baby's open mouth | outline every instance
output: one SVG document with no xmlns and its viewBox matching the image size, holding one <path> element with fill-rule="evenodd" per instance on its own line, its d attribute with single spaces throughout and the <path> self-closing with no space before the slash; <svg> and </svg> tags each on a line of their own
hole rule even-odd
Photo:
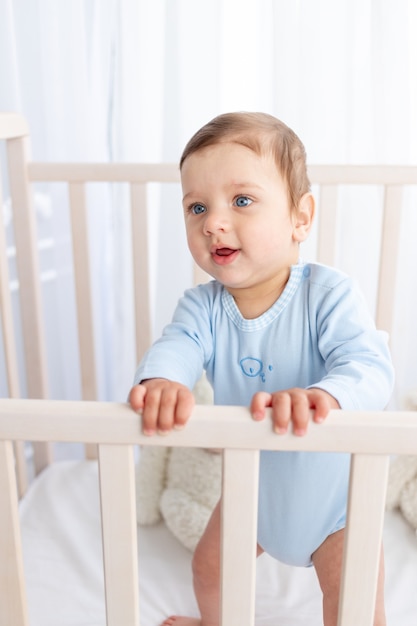
<svg viewBox="0 0 417 626">
<path fill-rule="evenodd" d="M 215 254 L 221 256 L 228 256 L 235 252 L 235 250 L 234 249 L 226 248 L 227 247 L 223 248 L 216 249 Z"/>
<path fill-rule="evenodd" d="M 220 266 L 224 266 L 232 264 L 235 260 L 239 254 L 239 249 L 235 249 L 227 247 L 219 247 L 215 248 L 211 251 L 213 262 Z"/>
</svg>

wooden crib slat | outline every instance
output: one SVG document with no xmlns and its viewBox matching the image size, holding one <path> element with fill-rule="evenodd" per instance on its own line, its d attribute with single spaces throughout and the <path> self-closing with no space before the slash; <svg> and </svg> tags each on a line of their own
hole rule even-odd
<svg viewBox="0 0 417 626">
<path fill-rule="evenodd" d="M 9 397 L 16 398 L 20 397 L 17 357 L 13 317 L 10 288 L 7 254 L 7 244 L 3 220 L 0 220 L 0 304 L 3 346 Z M 28 484 L 27 465 L 24 453 L 24 443 L 20 441 L 14 443 L 15 456 L 16 460 L 16 471 L 18 483 L 18 492 L 20 497 L 26 492 Z M 0 207 L 4 206 L 3 205 L 2 189 L 0 184 Z"/>
<path fill-rule="evenodd" d="M 74 270 L 77 310 L 78 340 L 79 345 L 82 398 L 86 400 L 97 400 L 96 364 L 94 342 L 94 329 L 91 286 L 86 196 L 85 183 L 70 183 L 69 188 L 70 211 L 72 230 L 73 264 Z M 87 459 L 93 459 L 97 458 L 96 446 L 86 443 L 85 450 Z"/>
<path fill-rule="evenodd" d="M 335 265 L 336 259 L 336 246 L 337 238 L 335 234 L 337 231 L 337 217 L 338 187 L 335 185 L 322 185 L 320 190 L 319 205 L 318 237 L 317 252 L 317 258 L 318 262 L 330 265 Z"/>
<path fill-rule="evenodd" d="M 29 396 L 43 398 L 48 396 L 45 345 L 42 321 L 41 297 L 38 288 L 40 271 L 37 251 L 36 228 L 35 214 L 25 168 L 28 147 L 24 138 L 9 140 L 7 145 L 9 164 L 10 190 L 14 210 L 13 215 L 14 233 L 17 255 L 17 262 L 19 281 L 19 292 L 22 304 L 22 321 L 27 362 Z"/>
<path fill-rule="evenodd" d="M 72 229 L 72 236 L 73 256 L 77 309 L 77 316 L 81 374 L 82 396 L 84 400 L 92 400 L 97 399 L 97 390 L 94 345 L 94 330 L 92 304 L 89 249 L 85 183 L 71 183 L 69 187 L 70 209 Z"/>
<path fill-rule="evenodd" d="M 99 468 L 102 520 L 103 544 L 107 617 L 107 626 L 139 626 L 139 596 L 136 510 L 133 446 L 99 445 Z"/>
<path fill-rule="evenodd" d="M 22 327 L 25 350 L 27 384 L 29 398 L 48 398 L 46 346 L 43 325 L 43 318 L 39 280 L 40 275 L 36 231 L 36 221 L 27 169 L 29 146 L 27 137 L 20 137 L 15 139 L 10 139 L 7 143 L 7 150 L 9 169 L 10 192 L 13 206 L 13 220 L 19 282 L 19 294 L 21 306 Z M 37 473 L 49 465 L 52 459 L 52 450 L 49 444 L 39 443 L 34 446 L 34 465 Z"/>
<path fill-rule="evenodd" d="M 384 206 L 384 214 L 382 231 L 381 246 L 383 253 L 381 256 L 379 270 L 378 293 L 376 312 L 376 324 L 378 328 L 385 330 L 390 333 L 393 327 L 393 323 L 394 307 L 392 303 L 395 298 L 395 289 L 399 255 L 403 188 L 400 186 L 387 186 L 385 191 Z"/>
<path fill-rule="evenodd" d="M 0 556 L 0 626 L 28 626 L 28 619 L 24 579 L 22 549 L 19 525 L 18 502 L 12 444 L 7 441 L 0 441 Z"/>
<path fill-rule="evenodd" d="M 6 238 L 3 220 L 1 218 L 0 223 L 0 305 L 3 340 L 3 346 L 8 384 L 9 396 L 15 398 L 20 397 L 19 388 L 17 358 L 13 318 L 10 289 L 10 283 L 8 267 Z M 0 207 L 4 206 L 0 187 Z"/>
<path fill-rule="evenodd" d="M 234 450 L 226 449 L 223 453 L 222 527 L 221 551 L 222 555 L 221 590 L 221 626 L 228 626 L 236 623 L 240 626 L 253 626 L 255 611 L 256 555 L 257 535 L 257 506 L 258 494 L 259 450 Z"/>
<path fill-rule="evenodd" d="M 131 203 L 132 243 L 135 320 L 136 348 L 136 359 L 138 363 L 151 344 L 152 336 L 151 326 L 149 271 L 148 223 L 147 192 L 145 184 L 133 183 L 130 187 Z"/>
<path fill-rule="evenodd" d="M 385 503 L 390 456 L 386 455 L 358 455 L 352 456 L 347 527 L 345 533 L 345 548 L 342 585 L 340 600 L 338 626 L 372 626 L 376 595 L 377 579 L 382 541 Z"/>
<path fill-rule="evenodd" d="M 21 441 L 16 441 L 13 445 L 15 459 L 16 469 L 16 474 L 18 493 L 20 499 L 27 491 L 29 484 L 28 471 L 26 454 L 25 453 L 25 442 Z"/>
</svg>

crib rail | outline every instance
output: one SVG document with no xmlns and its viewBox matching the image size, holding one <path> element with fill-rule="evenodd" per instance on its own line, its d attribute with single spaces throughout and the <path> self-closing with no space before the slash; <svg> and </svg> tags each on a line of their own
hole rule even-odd
<svg viewBox="0 0 417 626">
<path fill-rule="evenodd" d="M 196 406 L 187 427 L 183 432 L 173 431 L 166 436 L 150 438 L 140 433 L 138 415 L 125 403 L 50 400 L 0 399 L 0 440 L 19 440 L 25 437 L 29 440 L 40 441 L 82 442 L 115 445 L 141 445 L 273 450 L 349 452 L 355 454 L 415 454 L 417 450 L 416 426 L 417 422 L 417 411 L 331 411 L 324 425 L 310 424 L 308 437 L 272 436 L 269 419 L 258 422 L 251 420 L 248 408 L 232 406 Z"/>
<path fill-rule="evenodd" d="M 268 417 L 262 422 L 253 422 L 246 408 L 197 406 L 186 429 L 163 437 L 148 438 L 141 434 L 138 417 L 126 404 L 0 399 L 0 534 L 0 626 L 28 626 L 24 597 L 23 567 L 18 524 L 16 485 L 11 462 L 11 442 L 23 437 L 41 441 L 81 441 L 99 444 L 99 459 L 107 618 L 107 626 L 140 626 L 139 603 L 133 456 L 133 445 L 203 446 L 224 448 L 222 543 L 222 625 L 227 626 L 238 622 L 240 626 L 253 626 L 254 618 L 257 473 L 259 449 L 348 452 L 353 453 L 340 608 L 339 626 L 371 626 L 375 599 L 389 458 L 391 453 L 408 454 L 417 453 L 417 412 L 357 412 L 333 411 L 323 425 L 310 424 L 308 436 L 301 438 L 288 434 L 281 437 L 272 433 Z M 241 565 L 236 571 L 236 557 Z M 359 555 L 361 567 L 357 567 Z"/>
</svg>

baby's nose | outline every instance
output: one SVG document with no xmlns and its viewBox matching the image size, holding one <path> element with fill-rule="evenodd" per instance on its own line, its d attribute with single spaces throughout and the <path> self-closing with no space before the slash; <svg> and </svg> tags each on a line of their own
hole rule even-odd
<svg viewBox="0 0 417 626">
<path fill-rule="evenodd" d="M 223 232 L 229 229 L 230 225 L 229 221 L 224 213 L 220 211 L 208 211 L 204 224 L 204 233 L 208 235 L 221 231 Z"/>
</svg>

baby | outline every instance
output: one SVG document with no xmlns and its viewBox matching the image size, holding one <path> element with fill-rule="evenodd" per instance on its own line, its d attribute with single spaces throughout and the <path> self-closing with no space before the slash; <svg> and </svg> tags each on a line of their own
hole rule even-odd
<svg viewBox="0 0 417 626">
<path fill-rule="evenodd" d="M 315 206 L 308 179 L 304 146 L 292 130 L 271 115 L 256 113 L 231 113 L 218 116 L 200 129 L 188 142 L 180 161 L 184 216 L 189 248 L 196 263 L 215 280 L 185 292 L 161 338 L 150 348 L 138 368 L 130 395 L 130 406 L 141 413 L 144 434 L 151 435 L 185 427 L 195 402 L 191 390 L 205 368 L 213 388 L 216 405 L 249 405 L 254 420 L 263 420 L 266 407 L 272 407 L 273 429 L 279 436 L 291 427 L 295 435 L 305 436 L 311 412 L 315 422 L 322 422 L 331 409 L 383 409 L 392 391 L 393 372 L 385 335 L 377 331 L 361 296 L 349 278 L 333 268 L 300 261 L 299 247 L 311 230 Z M 260 468 L 257 554 L 266 552 L 286 564 L 315 567 L 323 595 L 324 626 L 336 626 L 337 618 L 350 457 L 344 454 L 261 451 Z M 220 502 L 214 511 L 193 557 L 193 581 L 201 618 L 168 617 L 163 626 L 219 626 L 219 588 Z M 374 626 L 384 626 L 383 559 L 381 559 Z"/>
</svg>

